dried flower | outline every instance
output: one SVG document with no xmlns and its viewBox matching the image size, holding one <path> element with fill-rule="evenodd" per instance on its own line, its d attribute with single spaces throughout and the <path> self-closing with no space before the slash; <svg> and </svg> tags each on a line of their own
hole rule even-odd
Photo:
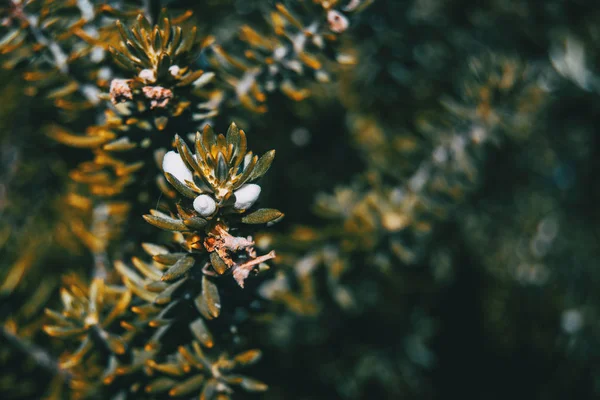
<svg viewBox="0 0 600 400">
<path fill-rule="evenodd" d="M 132 91 L 129 85 L 130 80 L 122 79 L 115 79 L 111 81 L 110 90 L 110 95 L 112 103 L 116 105 L 116 104 L 133 99 Z"/>
<path fill-rule="evenodd" d="M 349 22 L 347 18 L 336 10 L 329 10 L 327 14 L 327 21 L 331 30 L 336 33 L 341 33 L 345 31 L 349 26 Z"/>
<path fill-rule="evenodd" d="M 159 86 L 146 86 L 142 88 L 142 92 L 144 93 L 145 97 L 151 100 L 151 109 L 158 108 L 165 108 L 173 97 L 173 92 L 169 89 Z"/>
</svg>

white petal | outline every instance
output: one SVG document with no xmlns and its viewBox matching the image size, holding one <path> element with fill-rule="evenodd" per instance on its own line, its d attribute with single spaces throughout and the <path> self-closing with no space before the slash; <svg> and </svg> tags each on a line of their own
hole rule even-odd
<svg viewBox="0 0 600 400">
<path fill-rule="evenodd" d="M 249 208 L 255 203 L 259 196 L 261 191 L 261 187 L 256 184 L 244 184 L 237 190 L 234 193 L 236 200 L 233 208 L 240 210 L 244 210 Z"/>
<path fill-rule="evenodd" d="M 216 208 L 216 204 L 214 200 L 210 195 L 202 194 L 195 198 L 193 205 L 194 208 L 201 216 L 206 217 L 211 215 L 215 212 Z"/>
<path fill-rule="evenodd" d="M 162 166 L 165 173 L 169 173 L 179 180 L 180 182 L 185 183 L 186 180 L 193 182 L 193 175 L 192 173 L 185 164 L 181 157 L 177 152 L 173 151 L 169 151 L 164 155 Z"/>
</svg>

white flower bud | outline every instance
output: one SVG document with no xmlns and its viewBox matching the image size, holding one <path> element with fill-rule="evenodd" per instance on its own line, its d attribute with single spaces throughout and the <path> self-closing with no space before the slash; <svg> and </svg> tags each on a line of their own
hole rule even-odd
<svg viewBox="0 0 600 400">
<path fill-rule="evenodd" d="M 241 210 L 245 210 L 251 207 L 255 203 L 259 196 L 261 191 L 261 187 L 256 184 L 244 184 L 237 190 L 234 193 L 236 200 L 234 206 L 235 209 Z"/>
<path fill-rule="evenodd" d="M 154 83 L 156 80 L 156 76 L 154 71 L 150 69 L 144 69 L 139 72 L 138 76 L 143 80 L 148 83 Z"/>
<path fill-rule="evenodd" d="M 184 184 L 186 180 L 193 182 L 193 175 L 192 173 L 185 164 L 181 157 L 177 152 L 173 151 L 169 151 L 164 156 L 162 165 L 164 173 L 169 173 Z"/>
<path fill-rule="evenodd" d="M 193 207 L 201 216 L 206 217 L 211 215 L 215 212 L 216 208 L 216 204 L 214 199 L 210 195 L 202 194 L 195 198 L 193 203 Z"/>
<path fill-rule="evenodd" d="M 180 71 L 180 67 L 176 65 L 171 65 L 168 70 L 170 74 L 174 77 L 176 77 L 179 75 Z"/>
</svg>

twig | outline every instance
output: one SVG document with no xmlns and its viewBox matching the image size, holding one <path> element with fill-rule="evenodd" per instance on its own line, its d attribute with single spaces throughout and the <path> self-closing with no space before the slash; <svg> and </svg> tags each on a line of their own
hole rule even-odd
<svg viewBox="0 0 600 400">
<path fill-rule="evenodd" d="M 0 335 L 4 337 L 8 343 L 29 356 L 36 362 L 36 364 L 53 375 L 59 375 L 68 382 L 72 377 L 70 372 L 61 368 L 57 360 L 50 355 L 47 351 L 19 337 L 5 328 L 6 327 L 0 327 Z"/>
</svg>

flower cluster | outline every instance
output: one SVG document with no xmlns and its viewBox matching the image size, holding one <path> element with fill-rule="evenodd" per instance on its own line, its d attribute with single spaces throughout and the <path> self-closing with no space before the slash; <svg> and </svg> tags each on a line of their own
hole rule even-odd
<svg viewBox="0 0 600 400">
<path fill-rule="evenodd" d="M 232 123 L 226 134 L 216 135 L 210 126 L 205 127 L 202 134 L 196 133 L 195 154 L 178 135 L 175 139 L 176 151 L 170 151 L 165 154 L 162 165 L 166 180 L 176 189 L 175 193 L 163 182 L 161 186 L 170 198 L 182 197 L 177 204 L 177 218 L 154 209 L 143 217 L 150 223 L 163 229 L 180 232 L 182 246 L 193 253 L 207 251 L 210 255 L 211 264 L 215 272 L 220 275 L 231 268 L 234 277 L 241 287 L 250 272 L 263 262 L 274 257 L 274 252 L 258 257 L 254 249 L 254 243 L 251 237 L 239 237 L 231 234 L 236 228 L 236 223 L 249 224 L 260 224 L 276 222 L 283 217 L 283 213 L 273 209 L 253 209 L 261 191 L 260 186 L 254 182 L 263 176 L 268 170 L 276 153 L 272 150 L 260 157 L 247 150 L 246 134 Z"/>
<path fill-rule="evenodd" d="M 196 27 L 186 30 L 181 26 L 172 25 L 164 9 L 158 19 L 158 24 L 152 27 L 146 18 L 140 14 L 131 28 L 126 27 L 118 20 L 117 25 L 121 37 L 120 50 L 111 46 L 109 49 L 118 65 L 124 69 L 137 75 L 129 79 L 113 79 L 110 86 L 110 99 L 114 105 L 132 101 L 136 103 L 138 112 L 142 112 L 147 109 L 170 109 L 170 116 L 179 116 L 190 107 L 188 88 L 193 84 L 196 89 L 211 80 L 214 74 L 203 75 L 203 71 L 192 67 L 193 60 L 198 57 L 201 46 L 196 39 Z M 177 20 L 177 23 L 191 15 L 187 14 Z"/>
</svg>

